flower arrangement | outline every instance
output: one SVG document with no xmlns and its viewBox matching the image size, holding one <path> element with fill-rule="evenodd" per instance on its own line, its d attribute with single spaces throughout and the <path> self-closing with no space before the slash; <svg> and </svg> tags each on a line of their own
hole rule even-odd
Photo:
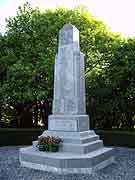
<svg viewBox="0 0 135 180">
<path fill-rule="evenodd" d="M 45 151 L 56 152 L 59 150 L 59 145 L 61 141 L 62 143 L 62 140 L 58 137 L 51 136 L 47 136 L 45 137 L 41 136 L 38 140 L 38 145 L 37 145 L 39 150 L 41 151 Z"/>
</svg>

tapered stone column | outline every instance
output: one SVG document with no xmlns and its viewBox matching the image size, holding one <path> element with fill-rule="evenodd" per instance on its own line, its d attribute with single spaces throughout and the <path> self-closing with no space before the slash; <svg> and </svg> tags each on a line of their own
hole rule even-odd
<svg viewBox="0 0 135 180">
<path fill-rule="evenodd" d="M 112 148 L 105 148 L 102 141 L 98 137 L 93 130 L 89 130 L 89 118 L 86 114 L 85 95 L 84 63 L 84 55 L 80 52 L 79 39 L 79 33 L 78 29 L 74 26 L 70 24 L 65 24 L 59 33 L 59 39 L 58 52 L 55 59 L 54 87 L 53 108 L 52 113 L 49 117 L 49 124 L 48 131 L 44 131 L 41 136 L 59 136 L 63 141 L 60 146 L 60 150 L 56 153 L 46 152 L 40 152 L 36 147 L 37 141 L 33 142 L 33 147 L 21 148 L 20 151 L 20 162 L 22 166 L 46 171 L 69 174 L 70 173 L 91 173 L 96 170 L 103 168 L 110 164 L 114 162 L 114 158 L 112 155 Z"/>
<path fill-rule="evenodd" d="M 89 119 L 87 115 L 86 116 L 85 94 L 85 90 L 84 67 L 84 54 L 80 52 L 79 39 L 79 33 L 78 29 L 74 26 L 67 24 L 60 30 L 59 35 L 59 39 L 58 54 L 56 55 L 55 62 L 54 86 L 53 112 L 53 115 L 49 117 L 49 130 L 66 131 L 82 131 L 89 130 Z"/>
</svg>

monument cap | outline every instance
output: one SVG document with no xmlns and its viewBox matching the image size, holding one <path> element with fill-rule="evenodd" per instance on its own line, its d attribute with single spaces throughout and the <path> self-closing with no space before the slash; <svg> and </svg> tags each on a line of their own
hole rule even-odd
<svg viewBox="0 0 135 180">
<path fill-rule="evenodd" d="M 76 41 L 79 45 L 79 32 L 77 28 L 71 24 L 65 24 L 62 28 L 59 33 L 59 46 L 67 45 L 69 44 L 76 43 Z"/>
</svg>

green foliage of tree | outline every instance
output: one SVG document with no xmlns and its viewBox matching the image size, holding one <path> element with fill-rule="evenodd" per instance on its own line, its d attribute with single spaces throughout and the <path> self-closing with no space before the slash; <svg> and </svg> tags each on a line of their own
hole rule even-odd
<svg viewBox="0 0 135 180">
<path fill-rule="evenodd" d="M 116 39 L 111 48 L 111 54 L 102 70 L 100 74 L 93 77 L 96 79 L 89 78 L 89 97 L 92 98 L 90 105 L 92 109 L 93 115 L 92 122 L 93 120 L 93 126 L 101 127 L 109 129 L 113 128 L 130 129 L 134 129 L 135 125 L 135 121 L 134 117 L 135 113 L 134 106 L 135 108 L 135 96 L 134 92 L 135 84 L 135 65 L 134 56 L 135 44 L 134 39 Z"/>
<path fill-rule="evenodd" d="M 22 108 L 30 112 L 34 103 L 47 98 L 50 102 L 52 101 L 53 87 L 53 81 L 54 61 L 57 50 L 58 40 L 58 33 L 64 24 L 70 23 L 76 26 L 80 32 L 80 40 L 81 50 L 85 55 L 86 66 L 85 70 L 87 94 L 87 110 L 91 117 L 91 126 L 97 128 L 126 128 L 133 129 L 135 124 L 135 112 L 134 108 L 135 88 L 134 84 L 135 78 L 135 63 L 134 59 L 135 43 L 135 39 L 122 39 L 120 35 L 109 31 L 106 27 L 103 22 L 92 16 L 85 7 L 81 6 L 78 7 L 73 10 L 69 10 L 61 8 L 54 10 L 49 9 L 44 12 L 40 12 L 38 8 L 34 9 L 33 10 L 27 2 L 23 7 L 19 7 L 17 16 L 7 19 L 7 31 L 4 36 L 0 35 L 0 86 L 1 86 L 0 90 L 1 104 L 5 103 L 11 105 L 20 113 Z"/>
</svg>

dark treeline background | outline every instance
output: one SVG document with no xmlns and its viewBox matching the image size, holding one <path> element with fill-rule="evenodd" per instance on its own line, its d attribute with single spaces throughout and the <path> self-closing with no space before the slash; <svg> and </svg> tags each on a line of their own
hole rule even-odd
<svg viewBox="0 0 135 180">
<path fill-rule="evenodd" d="M 68 10 L 61 8 L 54 10 L 49 9 L 44 12 L 40 12 L 38 8 L 34 9 L 33 10 L 27 2 L 23 7 L 19 7 L 17 15 L 15 17 L 7 19 L 7 29 L 4 35 L 0 34 L 0 127 L 10 127 L 27 128 L 43 126 L 47 129 L 47 122 L 48 116 L 51 112 L 52 101 L 53 97 L 53 72 L 55 55 L 57 51 L 58 35 L 59 31 L 65 23 L 70 23 L 76 26 L 80 32 L 80 38 L 81 50 L 85 55 L 85 61 L 86 65 L 85 70 L 86 86 L 87 112 L 90 116 L 90 125 L 92 128 L 103 129 L 119 129 L 134 130 L 135 126 L 135 38 L 123 38 L 118 34 L 109 31 L 102 21 L 99 20 L 92 16 L 85 7 L 81 6 L 78 7 L 73 10 Z"/>
</svg>

